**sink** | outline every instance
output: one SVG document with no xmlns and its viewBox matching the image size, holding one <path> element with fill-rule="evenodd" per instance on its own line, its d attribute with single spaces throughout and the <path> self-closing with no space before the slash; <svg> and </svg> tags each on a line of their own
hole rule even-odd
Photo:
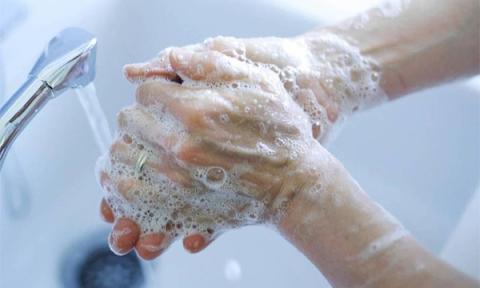
<svg viewBox="0 0 480 288">
<path fill-rule="evenodd" d="M 329 149 L 340 159 L 369 194 L 398 218 L 429 250 L 439 254 L 477 186 L 480 173 L 479 136 L 480 92 L 460 82 L 421 92 L 357 115 L 347 124 L 337 140 L 329 145 Z M 322 23 L 322 19 L 315 20 L 261 1 L 228 1 L 222 0 L 200 1 L 79 1 L 24 1 L 29 9 L 28 18 L 3 44 L 7 91 L 12 92 L 24 78 L 45 42 L 65 26 L 77 26 L 87 29 L 98 37 L 97 72 L 96 85 L 98 94 L 111 125 L 115 127 L 115 114 L 122 107 L 133 102 L 133 87 L 123 79 L 121 68 L 126 63 L 147 60 L 167 46 L 179 46 L 200 41 L 209 36 L 226 35 L 245 37 L 274 35 L 281 36 L 295 35 Z M 105 231 L 109 226 L 100 221 L 97 208 L 102 195 L 96 183 L 93 168 L 99 154 L 76 96 L 72 93 L 53 101 L 44 109 L 17 140 L 15 149 L 25 175 L 22 181 L 29 186 L 29 209 L 20 217 L 13 217 L 6 212 L 0 199 L 0 287 L 66 287 L 60 275 L 73 244 L 96 231 Z M 226 233 L 199 255 L 188 255 L 177 242 L 158 260 L 151 264 L 141 263 L 148 276 L 145 287 L 328 287 L 327 281 L 305 257 L 275 232 L 263 227 L 249 227 Z"/>
</svg>

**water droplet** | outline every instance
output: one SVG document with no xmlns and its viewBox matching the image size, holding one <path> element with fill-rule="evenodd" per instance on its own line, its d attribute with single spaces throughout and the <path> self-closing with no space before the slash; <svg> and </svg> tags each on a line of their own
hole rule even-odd
<svg viewBox="0 0 480 288">
<path fill-rule="evenodd" d="M 225 278 L 230 281 L 237 281 L 241 279 L 242 274 L 242 270 L 240 264 L 237 260 L 233 259 L 228 259 L 230 260 L 227 260 L 225 265 L 224 272 Z"/>
</svg>

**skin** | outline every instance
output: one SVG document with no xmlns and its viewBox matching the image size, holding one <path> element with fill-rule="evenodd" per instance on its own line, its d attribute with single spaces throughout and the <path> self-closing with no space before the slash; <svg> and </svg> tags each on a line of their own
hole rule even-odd
<svg viewBox="0 0 480 288">
<path fill-rule="evenodd" d="M 254 79 L 260 83 L 259 87 L 247 90 L 226 88 L 217 88 L 215 92 L 208 88 L 192 89 L 178 83 L 162 81 L 144 82 L 137 89 L 137 105 L 122 110 L 119 116 L 120 134 L 128 130 L 129 138 L 122 137 L 115 141 L 110 150 L 110 158 L 116 158 L 125 165 L 135 165 L 136 161 L 129 156 L 127 146 L 133 142 L 132 138 L 144 140 L 143 144 L 153 150 L 157 158 L 147 160 L 144 166 L 155 173 L 163 174 L 176 184 L 184 188 L 197 184 L 188 167 L 220 167 L 230 174 L 231 181 L 235 187 L 246 187 L 243 192 L 251 204 L 265 205 L 265 210 L 251 224 L 270 222 L 276 217 L 278 207 L 294 194 L 294 187 L 301 186 L 308 167 L 299 167 L 305 151 L 311 151 L 310 147 L 316 143 L 312 136 L 308 118 L 293 101 L 276 75 L 270 71 L 252 66 L 218 53 L 218 61 L 225 61 L 238 69 L 229 71 L 216 70 L 237 83 Z M 109 239 L 112 250 L 121 255 L 126 253 L 134 247 L 139 253 L 139 246 L 145 245 L 148 234 L 142 234 L 137 224 L 130 219 L 120 218 L 115 221 L 112 235 Z M 141 181 L 134 178 L 113 178 L 107 169 L 100 171 L 100 183 L 110 196 L 118 195 L 127 202 L 132 199 L 130 192 L 145 184 Z M 163 131 L 161 123 L 156 123 L 153 115 L 147 108 L 159 111 L 165 109 L 179 120 L 188 132 L 185 137 L 178 137 L 176 132 Z M 198 252 L 207 246 L 221 231 L 216 231 L 210 235 L 202 235 L 200 231 L 187 236 L 183 241 L 185 248 L 191 252 Z M 220 215 L 232 228 L 241 226 L 236 216 L 249 210 L 238 207 L 235 217 L 225 214 Z M 112 221 L 114 216 L 105 199 L 100 206 L 105 219 Z M 292 140 L 301 151 L 296 151 L 287 145 L 279 147 L 275 142 L 278 138 Z M 275 152 L 271 155 L 264 155 L 255 149 L 258 140 Z M 248 165 L 249 169 L 234 176 L 230 173 L 236 164 Z M 173 239 L 166 237 L 166 231 L 157 231 L 165 236 L 160 249 L 166 248 Z M 256 124 L 264 118 L 264 132 L 260 138 L 260 126 Z M 238 203 L 231 199 L 226 199 L 228 207 L 235 207 Z M 191 67 L 196 67 L 198 63 L 188 61 L 183 64 Z M 210 202 L 214 194 L 206 193 L 205 201 Z M 189 210 L 200 210 L 192 203 Z M 228 117 L 228 122 L 221 121 L 224 114 Z M 202 209 L 203 217 L 211 217 Z M 290 158 L 295 153 L 299 154 L 295 159 Z M 160 138 L 151 136 L 160 134 Z M 187 214 L 191 211 L 182 211 Z"/>
<path fill-rule="evenodd" d="M 356 47 L 380 68 L 380 86 L 391 100 L 416 90 L 479 73 L 479 1 L 436 1 L 416 0 L 409 3 L 392 18 L 379 8 L 367 12 L 368 17 L 357 17 L 335 26 L 319 29 L 294 38 L 259 38 L 251 39 L 217 38 L 198 45 L 166 50 L 149 62 L 125 66 L 125 75 L 133 82 L 156 78 L 169 80 L 140 84 L 137 93 L 137 102 L 141 105 L 150 105 L 152 98 L 162 103 L 187 129 L 187 135 L 201 135 L 202 140 L 219 145 L 226 139 L 234 139 L 234 135 L 243 135 L 242 140 L 233 143 L 224 150 L 214 149 L 215 145 L 194 147 L 182 144 L 178 150 L 172 149 L 171 141 L 175 141 L 175 135 L 163 134 L 165 140 L 158 144 L 185 165 L 211 166 L 213 161 L 228 171 L 231 162 L 250 163 L 253 167 L 243 179 L 237 179 L 241 185 L 251 188 L 248 196 L 267 205 L 260 222 L 274 225 L 282 235 L 310 259 L 335 287 L 478 287 L 478 283 L 444 263 L 418 244 L 398 222 L 367 196 L 339 162 L 315 140 L 324 141 L 331 132 L 329 125 L 318 127 L 312 121 L 312 116 L 302 111 L 304 98 L 293 95 L 281 78 L 254 63 L 269 63 L 280 69 L 290 66 L 305 66 L 315 70 L 319 47 L 314 40 L 328 32 L 338 35 Z M 128 218 L 116 217 L 105 200 L 101 204 L 102 215 L 107 222 L 114 223 L 109 242 L 113 251 L 123 255 L 134 248 L 142 258 L 149 260 L 159 256 L 171 242 L 165 231 L 143 233 L 136 223 Z M 247 101 L 268 99 L 271 103 L 258 112 L 280 126 L 282 135 L 295 138 L 304 148 L 295 160 L 284 160 L 293 150 L 275 147 L 271 134 L 262 134 L 245 123 L 254 123 L 257 119 L 237 108 Z M 333 125 L 345 112 L 345 106 L 319 77 L 300 77 L 304 75 L 316 75 L 306 70 L 296 76 L 303 90 L 311 92 L 323 108 L 324 117 Z M 256 87 L 247 93 L 241 89 L 207 88 L 216 92 L 211 98 L 204 97 L 206 90 L 184 86 L 181 82 L 188 79 L 208 83 L 254 83 Z M 182 240 L 185 249 L 193 253 L 199 252 L 211 243 L 218 235 L 210 236 L 199 233 L 191 233 Z M 191 179 L 186 172 L 173 165 L 164 164 L 158 171 L 179 185 L 188 186 Z M 271 144 L 277 158 L 264 156 L 261 160 L 252 160 L 260 156 L 241 152 L 246 147 L 257 141 Z M 133 187 L 117 183 L 104 171 L 100 178 L 103 187 Z M 201 122 L 205 115 L 211 116 L 219 111 L 237 120 L 226 124 L 214 117 L 209 117 L 209 121 Z M 122 154 L 122 141 L 118 140 L 112 145 L 111 153 Z M 305 42 L 292 54 L 289 46 Z M 168 158 L 162 156 L 158 163 L 168 163 Z M 145 123 L 137 123 L 139 134 Z M 288 102 L 286 108 L 279 105 L 283 100 Z M 272 60 L 273 53 L 282 55 Z M 272 175 L 282 175 L 280 180 Z M 238 56 L 239 49 L 245 52 Z M 222 105 L 225 101 L 233 105 Z M 146 163 L 152 167 L 157 163 Z M 142 108 L 137 105 L 133 110 Z"/>
<path fill-rule="evenodd" d="M 362 15 L 326 29 L 346 38 L 360 49 L 363 55 L 373 58 L 381 66 L 382 72 L 381 85 L 391 100 L 407 95 L 412 92 L 444 83 L 478 74 L 480 70 L 480 23 L 479 19 L 480 7 L 478 0 L 439 1 L 431 0 L 406 1 L 402 10 L 396 17 L 385 16 L 380 8 L 373 9 Z M 311 32 L 315 34 L 322 29 Z M 361 27 L 355 30 L 354 26 Z M 366 16 L 368 20 L 362 21 Z"/>
</svg>

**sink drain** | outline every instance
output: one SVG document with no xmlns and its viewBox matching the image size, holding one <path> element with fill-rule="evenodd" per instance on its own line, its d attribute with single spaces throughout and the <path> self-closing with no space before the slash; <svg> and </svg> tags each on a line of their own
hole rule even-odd
<svg viewBox="0 0 480 288">
<path fill-rule="evenodd" d="M 130 253 L 124 256 L 118 256 L 112 253 L 109 248 L 105 243 L 106 236 L 101 233 L 94 233 L 89 237 L 82 239 L 73 245 L 65 254 L 61 266 L 60 277 L 64 288 L 139 288 L 144 287 L 145 277 L 140 261 L 134 253 Z"/>
<path fill-rule="evenodd" d="M 132 253 L 121 257 L 114 255 L 110 250 L 100 249 L 90 253 L 78 270 L 77 282 L 79 283 L 79 287 L 92 288 L 134 288 L 141 287 L 143 283 L 143 273 L 138 258 Z"/>
</svg>

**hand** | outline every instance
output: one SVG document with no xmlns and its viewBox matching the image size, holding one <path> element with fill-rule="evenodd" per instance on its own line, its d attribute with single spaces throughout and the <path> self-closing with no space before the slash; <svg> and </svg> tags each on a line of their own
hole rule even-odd
<svg viewBox="0 0 480 288">
<path fill-rule="evenodd" d="M 231 83 L 243 76 L 237 74 L 236 68 L 225 65 L 227 57 L 272 71 L 282 83 L 288 95 L 308 114 L 314 137 L 323 144 L 334 137 L 332 132 L 349 115 L 356 110 L 368 107 L 385 99 L 379 87 L 378 67 L 369 59 L 362 57 L 359 51 L 343 39 L 325 31 L 307 34 L 294 38 L 277 38 L 273 37 L 263 38 L 241 39 L 230 37 L 219 37 L 207 40 L 203 43 L 182 48 L 170 48 L 163 51 L 155 58 L 146 63 L 127 65 L 125 71 L 127 78 L 133 81 L 157 78 L 164 78 L 179 82 L 183 79 L 190 79 L 213 85 L 217 83 Z"/>
<path fill-rule="evenodd" d="M 119 136 L 112 146 L 108 156 L 98 163 L 101 186 L 107 191 L 106 200 L 102 201 L 102 213 L 107 221 L 115 223 L 109 241 L 113 250 L 119 254 L 124 254 L 135 248 L 138 254 L 145 259 L 155 258 L 176 238 L 184 236 L 184 246 L 188 251 L 197 252 L 204 248 L 222 232 L 232 228 L 259 223 L 277 223 L 291 198 L 311 180 L 308 176 L 312 169 L 308 164 L 314 156 L 311 147 L 318 145 L 312 135 L 309 118 L 294 101 L 277 74 L 268 67 L 255 65 L 217 52 L 185 52 L 181 58 L 179 53 L 170 56 L 175 67 L 185 67 L 185 70 L 172 70 L 184 80 L 175 82 L 176 77 L 172 75 L 171 81 L 160 79 L 144 79 L 137 89 L 137 104 L 121 111 L 118 117 Z M 196 81 L 197 77 L 188 69 L 197 65 L 209 69 L 208 75 L 214 75 L 223 81 L 215 84 Z M 322 161 L 329 158 L 325 154 Z"/>
</svg>

